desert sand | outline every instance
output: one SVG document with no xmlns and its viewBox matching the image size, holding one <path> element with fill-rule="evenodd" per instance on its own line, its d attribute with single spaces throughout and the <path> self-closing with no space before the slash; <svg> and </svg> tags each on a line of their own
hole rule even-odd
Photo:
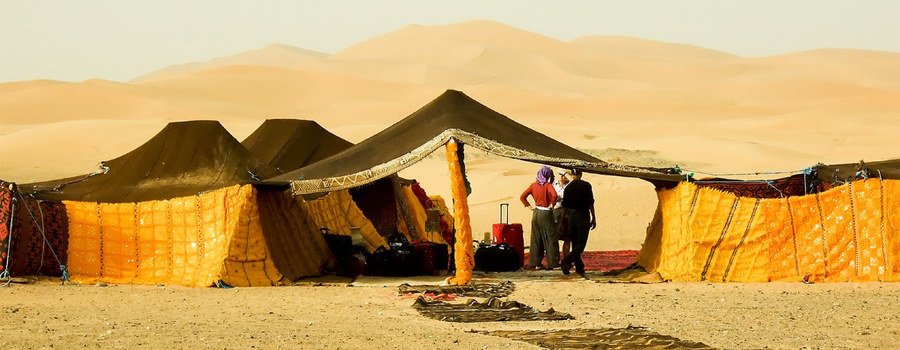
<svg viewBox="0 0 900 350">
<path fill-rule="evenodd" d="M 472 21 L 440 26 L 409 26 L 371 38 L 331 55 L 278 44 L 205 62 L 181 63 L 121 83 L 97 79 L 78 82 L 39 80 L 0 84 L 0 179 L 23 183 L 88 173 L 102 160 L 114 158 L 140 145 L 173 120 L 218 119 L 240 141 L 267 118 L 311 119 L 351 142 L 360 141 L 407 116 L 448 88 L 457 89 L 519 122 L 570 145 L 599 155 L 607 161 L 638 165 L 673 166 L 710 173 L 800 170 L 820 162 L 835 163 L 900 158 L 900 53 L 826 48 L 767 57 L 744 57 L 700 47 L 619 36 L 588 36 L 565 42 L 491 21 Z M 48 284 L 7 289 L 4 310 L 21 304 L 6 329 L 18 343 L 37 348 L 51 343 L 132 348 L 140 340 L 177 347 L 200 344 L 210 347 L 292 347 L 333 348 L 356 332 L 385 348 L 411 348 L 391 341 L 448 348 L 505 347 L 508 341 L 460 333 L 474 327 L 443 324 L 416 316 L 407 303 L 387 300 L 388 289 L 287 288 L 217 291 L 167 287 L 60 288 Z M 513 297 L 538 306 L 577 303 L 569 312 L 590 311 L 591 317 L 561 327 L 645 325 L 673 335 L 722 347 L 887 347 L 897 339 L 897 329 L 863 330 L 897 323 L 897 313 L 886 311 L 897 300 L 897 285 L 758 285 L 708 286 L 704 284 L 620 286 L 578 284 L 572 298 L 559 296 L 560 286 L 533 283 Z M 644 180 L 587 175 L 597 198 L 599 225 L 589 241 L 588 250 L 639 249 L 656 205 L 654 187 Z M 472 151 L 467 160 L 474 237 L 481 237 L 498 218 L 498 203 L 511 203 L 511 219 L 528 227 L 531 213 L 518 202 L 518 196 L 533 179 L 539 165 L 496 158 Z M 440 152 L 400 174 L 420 181 L 428 193 L 450 198 L 448 170 Z M 667 311 L 653 316 L 634 313 L 634 321 L 623 321 L 633 294 L 641 307 Z M 816 307 L 836 302 L 852 309 L 849 313 L 821 315 Z M 240 325 L 238 333 L 215 330 L 227 320 Z M 281 339 L 273 343 L 247 339 L 251 335 Z M 295 343 L 294 335 L 316 337 L 308 343 Z M 722 310 L 719 299 L 740 301 Z M 97 338 L 113 326 L 117 327 L 103 341 Z M 119 305 L 106 302 L 112 298 L 128 301 Z M 324 311 L 339 308 L 337 317 Z M 512 348 L 530 348 L 521 342 Z"/>
<path fill-rule="evenodd" d="M 736 284 L 676 283 L 650 284 L 605 284 L 579 279 L 557 278 L 546 280 L 520 278 L 510 298 L 543 311 L 549 308 L 575 316 L 574 320 L 561 321 L 452 323 L 425 318 L 412 308 L 413 299 L 396 299 L 397 287 L 302 286 L 266 288 L 202 289 L 173 286 L 62 286 L 47 281 L 32 285 L 17 285 L 1 291 L 4 295 L 0 302 L 5 320 L 0 346 L 12 349 L 88 348 L 129 349 L 464 349 L 540 349 L 536 346 L 500 337 L 467 333 L 473 330 L 538 330 L 643 327 L 658 333 L 728 349 L 896 349 L 900 338 L 900 319 L 894 306 L 900 295 L 899 284 L 828 284 L 806 285 L 798 283 Z M 497 278 L 479 281 L 496 282 Z"/>
</svg>

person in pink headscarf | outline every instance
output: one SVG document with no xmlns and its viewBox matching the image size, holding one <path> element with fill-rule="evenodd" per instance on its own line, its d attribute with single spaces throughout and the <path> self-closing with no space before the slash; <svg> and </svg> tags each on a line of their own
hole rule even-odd
<svg viewBox="0 0 900 350">
<path fill-rule="evenodd" d="M 524 206 L 533 211 L 531 231 L 530 249 L 528 267 L 532 269 L 543 269 L 542 261 L 546 251 L 547 259 L 547 269 L 553 269 L 559 266 L 559 251 L 558 234 L 552 209 L 557 200 L 557 193 L 553 186 L 554 174 L 551 168 L 543 165 L 537 173 L 536 180 L 521 194 L 520 199 Z M 528 200 L 528 195 L 534 199 L 534 207 Z"/>
</svg>

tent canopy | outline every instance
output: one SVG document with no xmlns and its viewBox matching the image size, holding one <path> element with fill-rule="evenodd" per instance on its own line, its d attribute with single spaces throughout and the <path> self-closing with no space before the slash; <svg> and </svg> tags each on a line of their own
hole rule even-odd
<svg viewBox="0 0 900 350">
<path fill-rule="evenodd" d="M 680 175 L 670 175 L 649 169 L 609 164 L 557 141 L 512 120 L 472 99 L 460 91 L 449 90 L 407 117 L 388 128 L 350 148 L 303 168 L 264 181 L 271 184 L 290 183 L 295 194 L 319 193 L 355 187 L 392 175 L 414 164 L 439 148 L 452 138 L 488 153 L 514 159 L 567 168 L 576 167 L 594 173 L 674 181 L 680 181 Z"/>
<path fill-rule="evenodd" d="M 353 144 L 333 134 L 314 121 L 287 119 L 268 119 L 241 143 L 259 160 L 272 166 L 282 172 L 293 171 L 338 153 L 352 146 Z"/>
<path fill-rule="evenodd" d="M 839 183 L 852 181 L 856 179 L 856 175 L 864 166 L 868 171 L 867 177 L 880 177 L 886 179 L 900 179 L 900 158 L 887 160 L 869 162 L 861 161 L 856 163 L 838 164 L 828 165 L 822 164 L 816 165 L 816 175 L 820 181 L 831 183 Z"/>
<path fill-rule="evenodd" d="M 33 196 L 39 199 L 58 201 L 65 200 L 116 203 L 148 201 L 192 195 L 237 184 L 245 184 L 279 174 L 274 168 L 258 160 L 217 121 L 190 121 L 170 123 L 161 131 L 147 142 L 126 154 L 103 163 L 108 169 L 104 174 L 86 175 L 20 186 L 23 191 L 33 190 Z"/>
</svg>

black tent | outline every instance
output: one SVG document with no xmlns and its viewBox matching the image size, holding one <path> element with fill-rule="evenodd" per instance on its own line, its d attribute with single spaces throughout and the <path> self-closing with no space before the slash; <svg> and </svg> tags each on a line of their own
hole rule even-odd
<svg viewBox="0 0 900 350">
<path fill-rule="evenodd" d="M 836 184 L 852 181 L 860 177 L 880 177 L 884 179 L 900 179 L 900 158 L 887 160 L 867 162 L 861 161 L 856 163 L 838 164 L 829 165 L 819 164 L 815 167 L 816 175 L 820 181 L 827 183 Z"/>
<path fill-rule="evenodd" d="M 339 153 L 303 168 L 266 180 L 270 184 L 290 183 L 295 194 L 317 193 L 357 187 L 391 175 L 418 162 L 453 138 L 467 145 L 495 155 L 532 162 L 567 168 L 579 168 L 593 173 L 644 178 L 650 180 L 679 181 L 681 176 L 651 169 L 609 164 L 524 126 L 472 99 L 460 91 L 449 90 L 409 116 L 362 142 Z"/>
<path fill-rule="evenodd" d="M 272 166 L 282 172 L 289 172 L 319 161 L 344 150 L 352 146 L 353 144 L 333 134 L 314 121 L 286 119 L 268 119 L 241 143 L 259 160 Z"/>
<path fill-rule="evenodd" d="M 33 196 L 38 199 L 56 201 L 67 200 L 115 203 L 134 202 L 165 199 L 186 196 L 237 184 L 246 184 L 276 175 L 277 170 L 258 160 L 217 121 L 172 122 L 147 142 L 128 153 L 117 158 L 103 162 L 97 172 L 86 175 L 19 186 L 23 192 L 31 191 Z"/>
</svg>

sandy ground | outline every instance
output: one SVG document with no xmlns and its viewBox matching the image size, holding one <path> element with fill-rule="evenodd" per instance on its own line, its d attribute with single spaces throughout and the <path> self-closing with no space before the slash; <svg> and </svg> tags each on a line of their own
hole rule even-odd
<svg viewBox="0 0 900 350">
<path fill-rule="evenodd" d="M 566 278 L 519 279 L 515 283 L 516 290 L 509 298 L 542 310 L 550 308 L 573 315 L 575 320 L 530 322 L 448 323 L 422 317 L 411 306 L 414 300 L 393 298 L 396 287 L 301 286 L 262 288 L 206 289 L 174 286 L 63 286 L 49 281 L 1 289 L 0 308 L 3 314 L 1 347 L 11 349 L 89 348 L 122 349 L 201 348 L 220 349 L 538 349 L 532 345 L 503 338 L 466 333 L 471 330 L 551 330 L 555 329 L 645 327 L 652 331 L 721 348 L 742 349 L 896 349 L 900 343 L 900 319 L 895 306 L 900 297 L 900 284 L 786 284 L 782 283 L 713 285 L 701 283 L 613 284 Z"/>
</svg>

